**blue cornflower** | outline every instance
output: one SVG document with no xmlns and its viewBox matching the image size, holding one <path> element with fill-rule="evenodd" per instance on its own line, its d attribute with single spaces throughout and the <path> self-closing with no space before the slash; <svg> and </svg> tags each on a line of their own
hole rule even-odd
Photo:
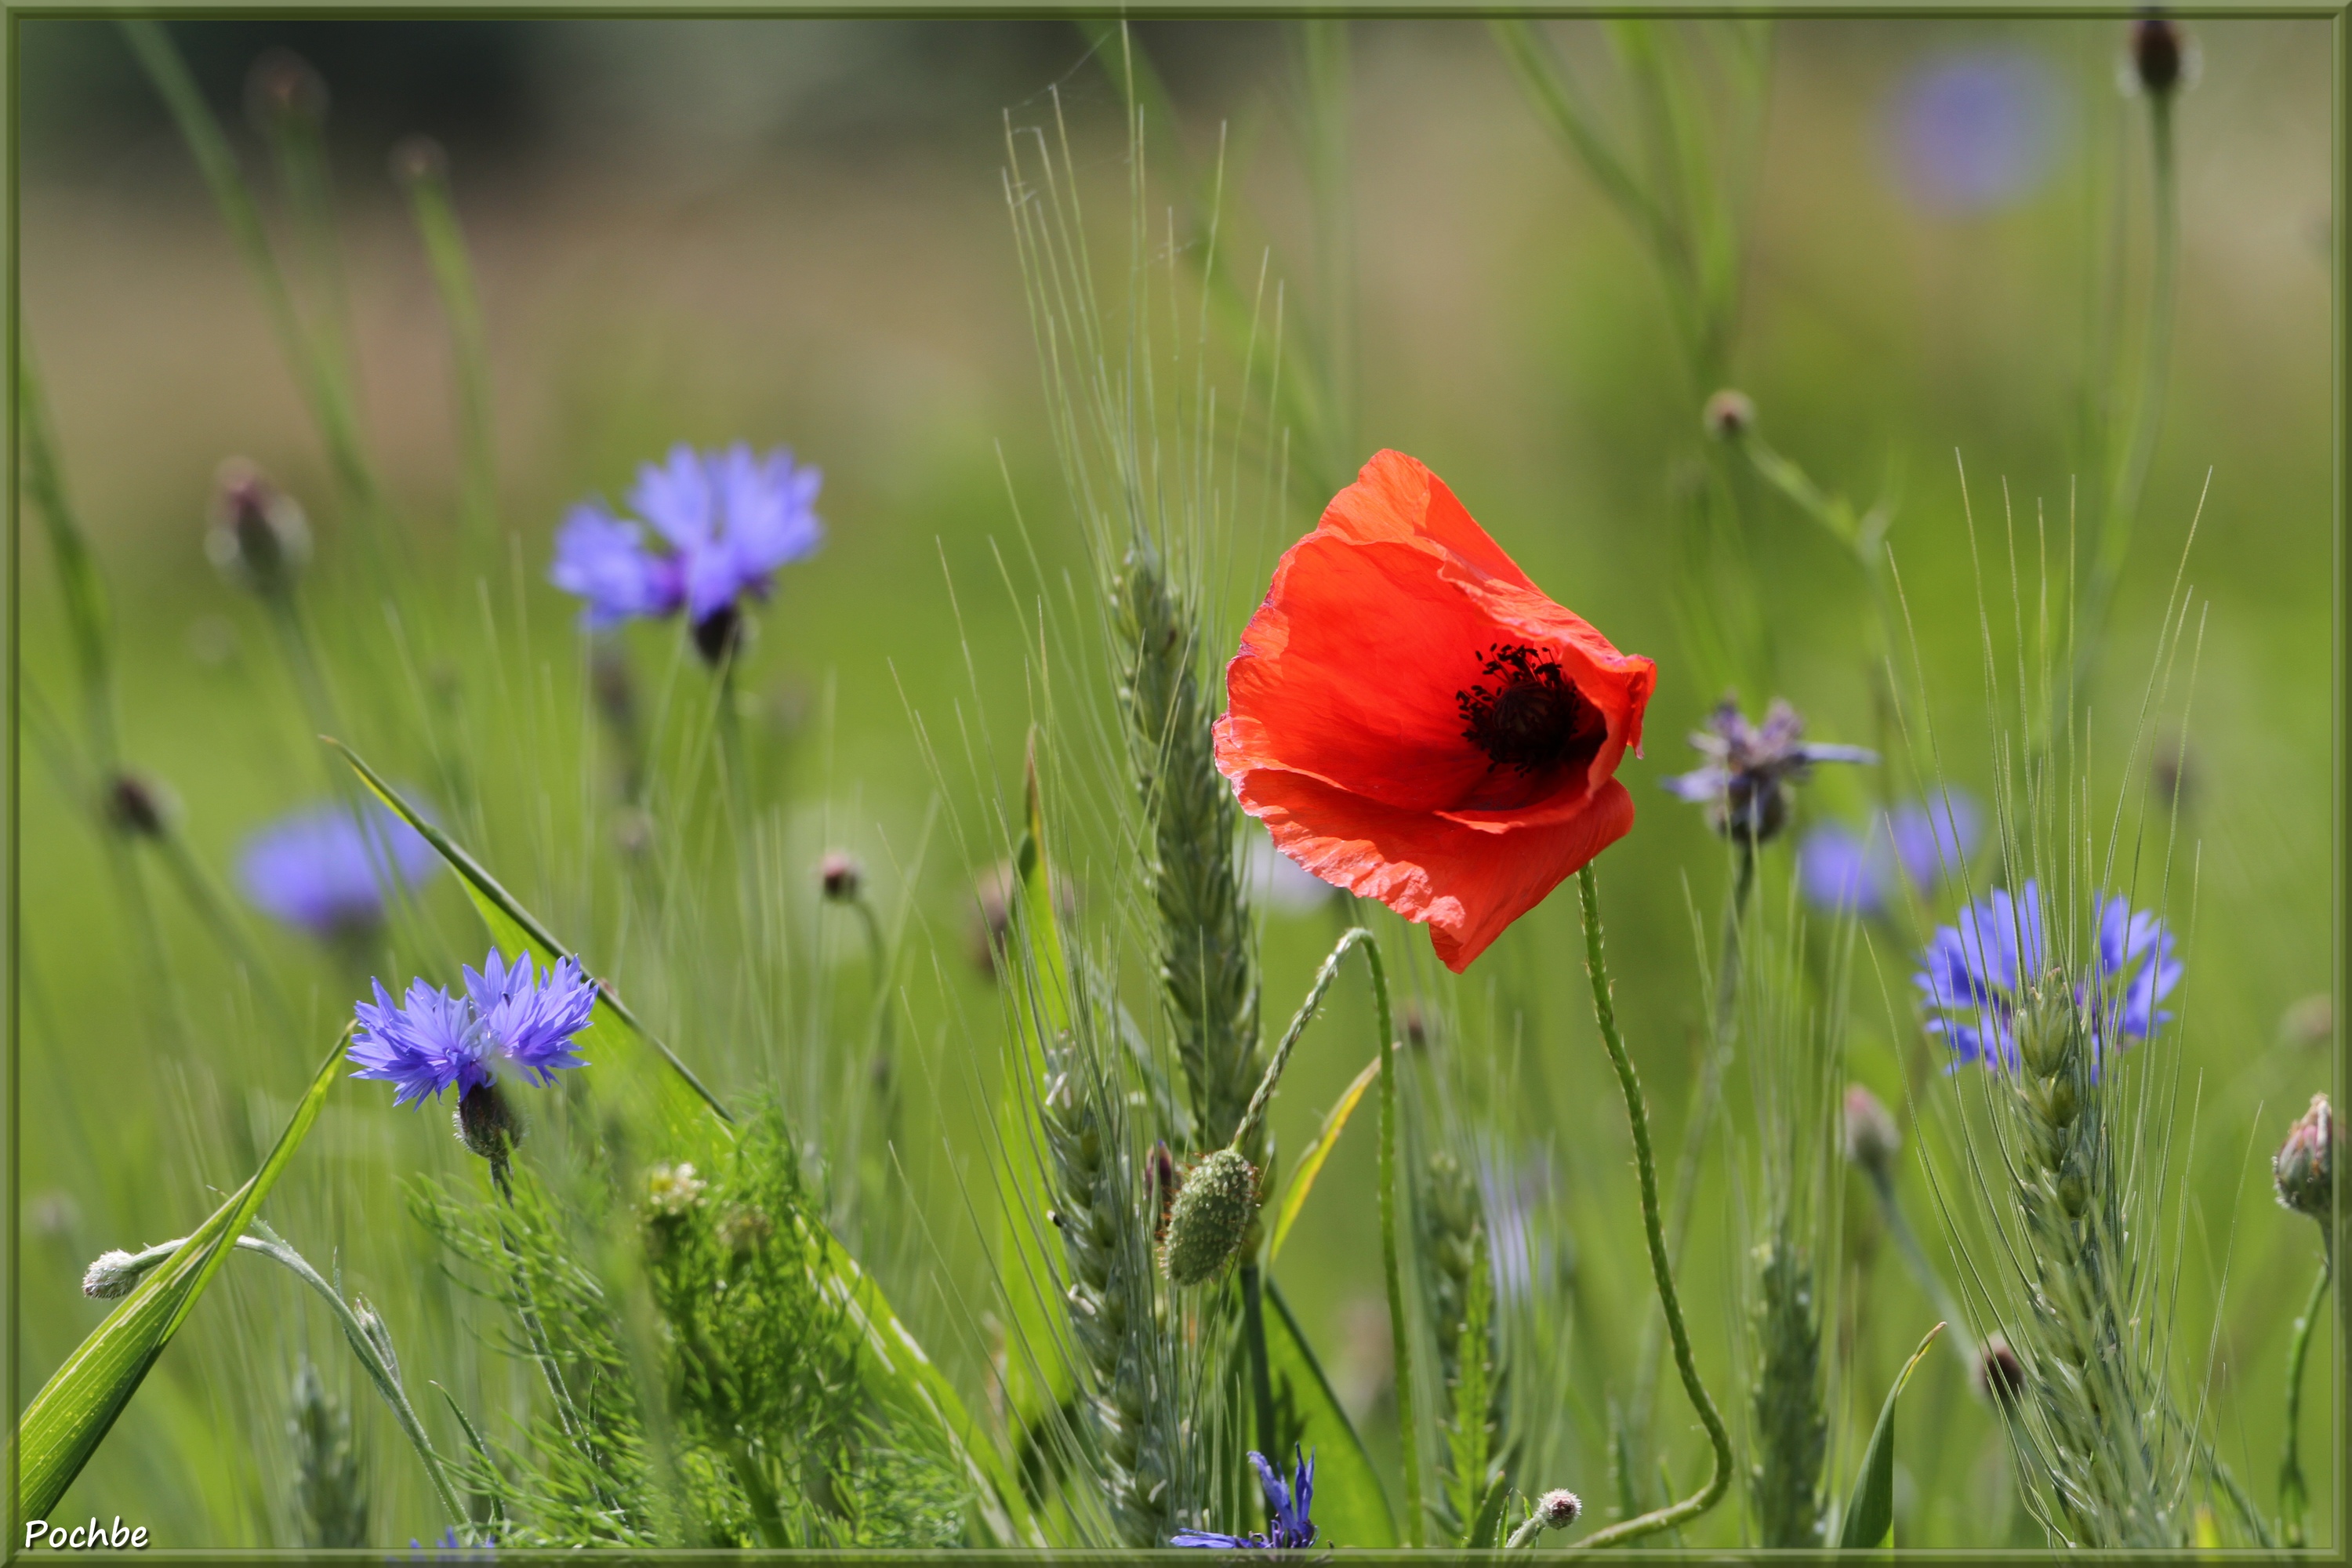
<svg viewBox="0 0 2352 1568">
<path fill-rule="evenodd" d="M 1800 886 L 1809 902 L 1829 912 L 1854 911 L 1866 916 L 1885 915 L 1895 904 L 1900 890 L 1897 877 L 1923 896 L 1959 867 L 1979 838 L 1979 815 L 1974 800 L 1958 791 L 1947 791 L 1931 803 L 1906 803 L 1881 817 L 1865 837 L 1842 823 L 1822 823 L 1810 831 L 1798 847 Z"/>
<path fill-rule="evenodd" d="M 2027 999 L 2027 989 L 2059 961 L 2049 944 L 2045 912 L 2036 882 L 2029 880 L 2018 895 L 2000 889 L 1962 910 L 1955 925 L 1938 927 L 1921 954 L 1922 968 L 1913 977 L 1932 1014 L 1927 1030 L 1943 1036 L 1960 1064 L 1978 1061 L 2013 1068 L 2019 1058 L 2013 1019 Z M 2105 1043 L 2145 1039 L 2171 1016 L 2158 1007 L 2184 973 L 2171 931 L 2152 913 L 2134 910 L 2119 895 L 2099 904 L 2091 972 L 2072 977 L 2074 998 L 2089 1025 L 2095 1056 Z"/>
<path fill-rule="evenodd" d="M 546 1085 L 557 1069 L 585 1065 L 575 1052 L 573 1037 L 589 1024 L 596 992 L 573 959 L 562 958 L 538 975 L 528 952 L 509 966 L 494 947 L 481 970 L 464 969 L 464 996 L 414 979 L 404 1000 L 396 1005 L 379 980 L 373 983 L 375 1002 L 355 1005 L 359 1032 L 346 1055 L 359 1068 L 352 1077 L 393 1082 L 396 1106 L 457 1089 L 462 1100 L 494 1083 L 500 1060 L 514 1065 L 527 1079 Z"/>
<path fill-rule="evenodd" d="M 1664 787 L 1684 800 L 1708 805 L 1711 825 L 1733 840 L 1753 846 L 1775 837 L 1786 823 L 1789 785 L 1808 778 L 1812 765 L 1823 762 L 1875 763 L 1876 753 L 1856 746 L 1803 742 L 1803 720 L 1786 700 L 1773 700 L 1761 724 L 1749 721 L 1740 711 L 1736 701 L 1728 698 L 1718 705 L 1701 730 L 1689 734 L 1690 744 L 1708 760 L 1701 769 L 1661 780 Z"/>
<path fill-rule="evenodd" d="M 1317 1531 L 1309 1515 L 1313 1486 L 1313 1458 L 1301 1458 L 1294 1447 L 1295 1480 L 1288 1487 L 1263 1455 L 1254 1450 L 1247 1457 L 1258 1474 L 1271 1515 L 1268 1533 L 1238 1536 L 1202 1531 L 1181 1531 L 1171 1538 L 1171 1544 L 1180 1547 L 1263 1550 L 1305 1548 L 1314 1545 Z"/>
<path fill-rule="evenodd" d="M 269 916 L 329 940 L 367 930 L 383 921 L 388 888 L 394 880 L 413 888 L 425 879 L 440 864 L 437 854 L 420 834 L 383 805 L 371 802 L 358 808 L 327 802 L 289 814 L 247 837 L 237 858 L 237 877 L 248 900 Z"/>
<path fill-rule="evenodd" d="M 632 618 L 660 618 L 683 609 L 703 651 L 714 659 L 731 645 L 741 596 L 766 597 L 776 569 L 813 553 L 824 532 L 814 508 L 823 478 L 814 467 L 796 466 L 788 449 L 777 448 L 761 458 L 741 442 L 722 451 L 699 453 L 681 443 L 663 461 L 644 465 L 628 500 L 635 518 L 619 517 L 599 500 L 574 506 L 559 531 L 550 581 L 586 601 L 582 622 L 591 630 L 606 629 Z"/>
<path fill-rule="evenodd" d="M 1896 171 L 1904 192 L 1925 209 L 1954 215 L 1990 211 L 2030 196 L 2052 171 L 2059 147 L 2065 110 L 2063 88 L 2046 61 L 2035 55 L 2003 48 L 1948 54 L 1925 63 L 1906 79 L 1891 107 L 1889 132 Z"/>
</svg>

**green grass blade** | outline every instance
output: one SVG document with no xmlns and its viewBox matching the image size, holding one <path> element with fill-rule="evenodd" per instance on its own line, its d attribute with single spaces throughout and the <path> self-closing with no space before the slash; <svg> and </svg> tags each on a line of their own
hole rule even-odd
<svg viewBox="0 0 2352 1568">
<path fill-rule="evenodd" d="M 1893 1486 L 1895 1415 L 1898 1395 L 1945 1326 L 1941 1321 L 1930 1331 L 1898 1373 L 1886 1396 L 1861 1464 L 1854 1489 L 1846 1510 L 1838 1542 L 1839 1549 L 1872 1549 L 1889 1543 L 1894 1523 Z"/>
<path fill-rule="evenodd" d="M 1375 1058 L 1352 1081 L 1328 1116 L 1314 1143 L 1303 1154 L 1285 1191 L 1267 1254 L 1269 1265 L 1278 1255 L 1284 1241 L 1303 1205 L 1320 1170 L 1360 1101 L 1381 1069 L 1381 1058 Z"/>
<path fill-rule="evenodd" d="M 178 1331 L 313 1126 L 343 1058 L 348 1028 L 323 1061 L 279 1139 L 255 1173 L 195 1231 L 171 1258 L 157 1267 L 74 1352 L 36 1396 L 18 1426 L 11 1455 L 19 1477 L 21 1517 L 35 1520 L 47 1516 L 110 1429 L 172 1337 Z"/>
<path fill-rule="evenodd" d="M 815 1232 L 821 1268 L 818 1287 L 833 1298 L 864 1334 L 869 1357 L 865 1370 L 869 1388 L 896 1419 L 926 1425 L 938 1430 L 977 1492 L 981 1526 L 995 1547 L 1014 1547 L 1045 1543 L 1029 1525 L 1026 1501 L 1007 1463 L 912 1334 L 897 1317 L 879 1287 L 829 1231 L 821 1226 Z"/>
<path fill-rule="evenodd" d="M 494 944 L 511 956 L 529 951 L 544 963 L 576 954 L 499 883 L 471 855 L 426 820 L 350 747 L 331 737 L 320 737 L 352 766 L 372 793 L 425 838 L 454 870 L 486 924 Z M 669 1047 L 641 1023 L 607 982 L 592 976 L 597 991 L 597 1007 L 659 1054 L 664 1060 L 724 1123 L 734 1120 L 714 1095 Z"/>
<path fill-rule="evenodd" d="M 1389 1500 L 1363 1442 L 1346 1415 L 1276 1283 L 1268 1277 L 1265 1286 L 1269 1372 L 1280 1404 L 1298 1420 L 1301 1442 L 1316 1454 L 1314 1512 L 1320 1542 L 1355 1548 L 1395 1548 L 1400 1542 Z"/>
<path fill-rule="evenodd" d="M 1073 1368 L 1065 1357 L 1039 1352 L 1061 1342 L 1055 1324 L 1068 1310 L 1052 1284 L 1058 1275 L 1034 1222 L 1048 1206 L 1044 1170 L 1032 1155 L 1048 1146 L 1036 1094 L 1024 1089 L 1021 1077 L 1034 1078 L 1044 1064 L 1043 1051 L 1070 1026 L 1066 957 L 1053 901 L 1033 731 L 1026 761 L 1025 829 L 1013 855 L 1018 919 L 1007 932 L 1006 970 L 1019 1026 L 1013 1033 L 1010 1069 L 1000 1093 L 999 1121 L 1010 1190 L 999 1229 L 1007 1263 L 999 1280 L 1012 1322 L 1004 1375 L 1005 1399 L 1018 1426 L 1035 1429 L 1076 1393 Z M 1024 984 L 1014 943 L 1024 953 L 1031 978 Z"/>
</svg>

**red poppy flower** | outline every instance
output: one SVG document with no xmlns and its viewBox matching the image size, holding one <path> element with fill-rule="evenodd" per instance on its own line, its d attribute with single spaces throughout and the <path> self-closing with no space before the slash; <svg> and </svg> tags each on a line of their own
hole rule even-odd
<svg viewBox="0 0 2352 1568">
<path fill-rule="evenodd" d="M 1430 925 L 1437 957 L 1459 973 L 1508 925 L 1632 826 L 1634 805 L 1614 773 L 1628 745 L 1636 748 L 1656 668 L 1649 658 L 1622 654 L 1586 621 L 1544 596 L 1423 464 L 1397 451 L 1380 451 L 1328 508 L 1316 530 L 1286 552 L 1227 671 L 1229 710 L 1215 724 L 1216 762 L 1246 812 L 1265 822 L 1281 851 L 1315 874 Z"/>
</svg>

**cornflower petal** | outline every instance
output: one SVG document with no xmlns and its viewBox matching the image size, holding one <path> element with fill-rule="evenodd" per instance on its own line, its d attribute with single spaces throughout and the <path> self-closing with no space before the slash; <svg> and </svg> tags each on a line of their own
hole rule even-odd
<svg viewBox="0 0 2352 1568">
<path fill-rule="evenodd" d="M 573 507 L 559 531 L 549 581 L 555 586 L 586 601 L 581 618 L 588 630 L 605 630 L 630 618 L 660 616 L 676 608 L 679 592 L 675 564 L 647 549 L 640 524 L 615 517 L 601 502 L 590 501 Z"/>
</svg>

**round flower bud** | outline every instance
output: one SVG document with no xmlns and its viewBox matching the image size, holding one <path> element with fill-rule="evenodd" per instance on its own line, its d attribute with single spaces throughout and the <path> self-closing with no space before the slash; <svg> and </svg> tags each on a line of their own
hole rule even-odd
<svg viewBox="0 0 2352 1568">
<path fill-rule="evenodd" d="M 389 165 L 394 182 L 404 188 L 427 181 L 438 182 L 446 178 L 447 161 L 446 153 L 439 142 L 427 135 L 413 134 L 397 142 L 390 153 Z"/>
<path fill-rule="evenodd" d="M 82 1286 L 85 1295 L 94 1299 L 116 1299 L 129 1294 L 152 1269 L 171 1254 L 171 1247 L 134 1254 L 118 1249 L 106 1251 L 88 1266 Z"/>
<path fill-rule="evenodd" d="M 2332 1156 L 2335 1139 L 2331 1103 L 2325 1093 L 2315 1095 L 2305 1114 L 2294 1123 L 2273 1162 L 2274 1186 L 2279 1203 L 2287 1209 L 2326 1224 L 2332 1216 Z"/>
<path fill-rule="evenodd" d="M 2026 1391 L 2026 1373 L 2021 1358 L 2000 1333 L 1990 1334 L 1979 1348 L 1974 1376 L 1979 1395 L 2005 1409 L 2014 1406 Z"/>
<path fill-rule="evenodd" d="M 130 837 L 161 837 L 169 823 L 176 814 L 176 802 L 160 783 L 141 774 L 126 772 L 116 775 L 107 786 L 104 802 L 105 817 L 113 827 Z"/>
<path fill-rule="evenodd" d="M 836 902 L 848 902 L 857 898 L 862 889 L 862 866 L 856 858 L 843 850 L 828 851 L 820 861 L 819 877 L 824 898 Z"/>
<path fill-rule="evenodd" d="M 1546 1528 L 1554 1530 L 1566 1529 L 1580 1516 L 1581 1503 L 1577 1495 L 1566 1489 L 1555 1489 L 1543 1495 L 1536 1503 L 1536 1512 L 1543 1521 Z"/>
<path fill-rule="evenodd" d="M 457 1140 L 471 1152 L 490 1162 L 495 1178 L 501 1179 L 514 1146 L 521 1141 L 525 1130 L 521 1119 L 494 1083 L 482 1083 L 464 1091 L 453 1117 Z"/>
<path fill-rule="evenodd" d="M 1225 1147 L 1207 1156 L 1191 1167 L 1172 1203 L 1161 1254 L 1161 1264 L 1169 1279 L 1178 1286 L 1198 1285 L 1216 1277 L 1241 1249 L 1256 1211 L 1256 1172 L 1237 1150 Z"/>
<path fill-rule="evenodd" d="M 325 121 L 331 98 L 325 79 L 307 60 L 289 48 L 274 47 L 256 58 L 245 82 L 247 115 L 254 127 L 266 134 L 281 123 L 298 123 L 316 131 Z"/>
<path fill-rule="evenodd" d="M 2151 16 L 2134 24 L 2131 38 L 2132 64 L 2139 84 L 2152 95 L 2164 96 L 2179 84 L 2183 73 L 2185 39 L 2178 27 L 2165 17 Z"/>
<path fill-rule="evenodd" d="M 1881 1183 L 1891 1179 L 1894 1160 L 1901 1146 L 1901 1133 L 1891 1113 L 1869 1089 L 1855 1083 L 1845 1090 L 1843 1117 L 1843 1145 L 1846 1159 Z"/>
<path fill-rule="evenodd" d="M 216 475 L 206 547 L 207 557 L 226 575 L 267 598 L 289 593 L 310 554 L 310 533 L 302 507 L 249 460 L 233 457 L 223 463 Z"/>
<path fill-rule="evenodd" d="M 1711 395 L 1705 405 L 1703 418 L 1706 433 L 1718 439 L 1734 440 L 1751 431 L 1756 424 L 1757 411 L 1751 399 L 1738 390 L 1727 388 Z"/>
</svg>

